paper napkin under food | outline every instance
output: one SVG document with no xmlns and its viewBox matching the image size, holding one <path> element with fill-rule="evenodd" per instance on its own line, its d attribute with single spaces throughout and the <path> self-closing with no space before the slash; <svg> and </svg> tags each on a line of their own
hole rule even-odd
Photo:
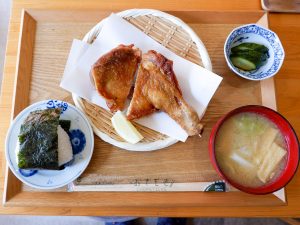
<svg viewBox="0 0 300 225">
<path fill-rule="evenodd" d="M 162 54 L 169 59 L 173 61 L 173 68 L 177 78 L 185 100 L 195 109 L 200 117 L 202 117 L 208 104 L 223 78 L 177 55 L 160 44 L 131 24 L 117 15 L 113 14 L 108 17 L 103 26 L 100 33 L 95 41 L 91 45 L 78 40 L 74 40 L 72 46 L 61 83 L 61 87 L 108 110 L 108 108 L 104 99 L 99 95 L 94 86 L 90 71 L 92 65 L 104 54 L 121 44 L 127 45 L 132 44 L 139 48 L 145 53 L 149 50 L 154 50 Z M 148 116 L 136 120 L 136 122 L 181 141 L 185 141 L 189 135 L 172 119 L 165 112 L 156 112 Z"/>
</svg>

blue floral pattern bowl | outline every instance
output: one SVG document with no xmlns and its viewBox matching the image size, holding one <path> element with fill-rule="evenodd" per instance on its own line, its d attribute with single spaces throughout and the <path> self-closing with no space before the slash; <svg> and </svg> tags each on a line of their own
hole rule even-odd
<svg viewBox="0 0 300 225">
<path fill-rule="evenodd" d="M 225 42 L 224 49 L 224 53 L 226 61 L 230 69 L 238 75 L 244 78 L 251 80 L 261 80 L 269 78 L 273 76 L 278 72 L 281 67 L 284 60 L 285 54 L 283 47 L 280 41 L 278 36 L 273 32 L 267 29 L 255 24 L 249 24 L 242 26 L 238 27 L 231 32 L 227 38 Z M 245 42 L 251 42 L 261 44 L 266 46 L 269 50 L 269 57 L 266 62 L 263 66 L 256 70 L 250 71 L 244 71 L 237 68 L 231 63 L 230 58 L 231 48 Z"/>
<path fill-rule="evenodd" d="M 42 189 L 52 189 L 64 186 L 75 180 L 83 172 L 90 162 L 92 156 L 94 145 L 94 138 L 92 129 L 84 114 L 74 106 L 66 102 L 58 100 L 53 100 L 49 100 L 38 102 L 25 108 L 13 121 L 7 134 L 6 141 L 6 159 L 11 170 L 15 175 L 19 179 L 24 183 L 32 187 Z M 65 167 L 60 170 L 27 170 L 19 169 L 17 164 L 18 140 L 18 136 L 20 129 L 20 127 L 24 120 L 31 111 L 50 108 L 58 108 L 58 107 L 62 109 L 60 119 L 64 119 L 71 120 L 71 126 L 68 134 L 72 145 L 73 153 L 73 160 L 72 160 L 63 166 Z"/>
</svg>

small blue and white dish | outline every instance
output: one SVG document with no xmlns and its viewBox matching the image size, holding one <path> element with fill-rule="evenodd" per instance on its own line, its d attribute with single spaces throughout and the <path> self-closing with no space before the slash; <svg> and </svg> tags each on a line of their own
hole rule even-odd
<svg viewBox="0 0 300 225">
<path fill-rule="evenodd" d="M 45 101 L 38 102 L 25 108 L 13 121 L 7 133 L 5 147 L 6 155 L 6 159 L 9 167 L 17 178 L 29 186 L 40 189 L 55 189 L 66 185 L 78 178 L 88 165 L 91 159 L 94 147 L 94 138 L 93 131 L 85 115 L 78 109 L 74 106 L 66 102 L 58 100 L 47 100 Z M 50 108 L 58 108 L 58 107 L 62 109 L 60 119 L 65 120 L 71 120 L 71 126 L 68 134 L 71 142 L 73 153 L 73 159 L 64 165 L 63 169 L 59 170 L 27 170 L 19 169 L 17 159 L 17 152 L 19 144 L 18 137 L 21 125 L 30 112 Z"/>
<path fill-rule="evenodd" d="M 225 42 L 224 49 L 224 53 L 226 61 L 229 67 L 233 72 L 242 77 L 251 80 L 263 80 L 271 77 L 275 75 L 280 69 L 284 60 L 285 54 L 283 47 L 278 36 L 273 32 L 267 29 L 255 24 L 248 24 L 236 28 L 230 33 Z M 230 59 L 231 48 L 246 42 L 250 42 L 264 45 L 269 49 L 269 53 L 268 58 L 266 63 L 256 70 L 250 71 L 245 71 L 238 68 L 233 65 Z"/>
</svg>

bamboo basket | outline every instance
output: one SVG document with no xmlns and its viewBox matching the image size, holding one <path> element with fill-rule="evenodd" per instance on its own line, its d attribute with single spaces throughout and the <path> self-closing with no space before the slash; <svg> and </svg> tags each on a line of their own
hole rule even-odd
<svg viewBox="0 0 300 225">
<path fill-rule="evenodd" d="M 212 70 L 211 61 L 203 43 L 190 27 L 181 20 L 169 14 L 160 11 L 148 9 L 133 9 L 116 13 L 120 16 L 138 28 L 146 34 L 164 46 L 178 55 L 192 62 L 202 66 L 209 70 Z M 149 151 L 164 148 L 177 142 L 177 140 L 155 131 L 151 129 L 136 123 L 134 124 L 144 137 L 142 141 L 134 145 L 126 142 L 116 133 L 111 123 L 112 113 L 86 100 L 81 98 L 75 94 L 72 94 L 73 99 L 76 106 L 83 111 L 89 120 L 93 128 L 95 134 L 105 141 L 120 148 L 133 151 Z M 91 44 L 98 36 L 106 19 L 101 21 L 85 35 L 83 41 Z"/>
</svg>

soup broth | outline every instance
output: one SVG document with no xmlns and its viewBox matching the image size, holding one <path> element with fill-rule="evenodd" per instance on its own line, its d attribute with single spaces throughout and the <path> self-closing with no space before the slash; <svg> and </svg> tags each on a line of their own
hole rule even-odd
<svg viewBox="0 0 300 225">
<path fill-rule="evenodd" d="M 286 144 L 283 136 L 280 131 L 274 123 L 268 119 L 255 113 L 241 113 L 233 116 L 224 122 L 217 133 L 215 145 L 215 152 L 217 163 L 224 174 L 231 180 L 246 187 L 257 187 L 262 186 L 275 180 L 281 173 L 286 166 L 287 156 Z"/>
</svg>

